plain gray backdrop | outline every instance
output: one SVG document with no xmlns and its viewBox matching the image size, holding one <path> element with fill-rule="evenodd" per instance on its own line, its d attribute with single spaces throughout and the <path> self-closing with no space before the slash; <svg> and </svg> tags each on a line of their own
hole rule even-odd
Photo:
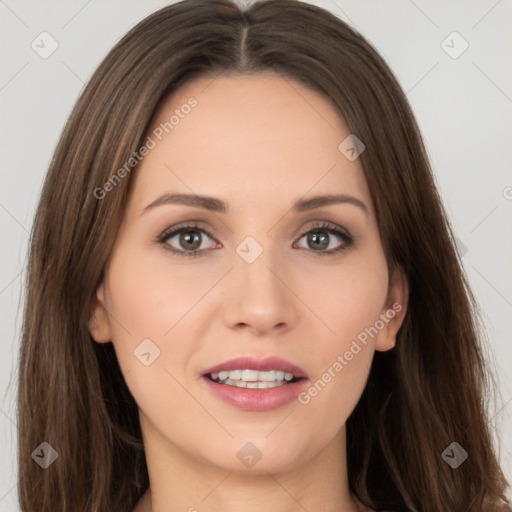
<svg viewBox="0 0 512 512">
<path fill-rule="evenodd" d="M 512 481 L 512 347 L 510 334 L 512 313 L 512 245 L 510 227 L 512 203 L 512 137 L 511 0 L 452 1 L 432 0 L 327 0 L 311 2 L 333 12 L 359 31 L 375 46 L 393 70 L 407 95 L 421 128 L 441 193 L 456 233 L 464 267 L 482 311 L 488 334 L 488 357 L 495 366 L 501 394 L 490 422 L 497 428 L 497 445 L 506 475 Z M 2 243 L 0 274 L 1 340 L 0 377 L 0 512 L 17 511 L 16 464 L 16 369 L 19 345 L 27 247 L 33 216 L 47 168 L 62 128 L 83 86 L 111 47 L 133 26 L 150 13 L 172 2 L 158 1 L 110 0 L 34 1 L 0 0 L 1 53 L 0 88 L 1 114 L 1 158 L 0 220 Z"/>
</svg>

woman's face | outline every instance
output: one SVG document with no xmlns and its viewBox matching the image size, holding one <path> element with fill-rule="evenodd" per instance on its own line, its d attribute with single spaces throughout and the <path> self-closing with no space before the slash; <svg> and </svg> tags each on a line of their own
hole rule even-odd
<svg viewBox="0 0 512 512">
<path fill-rule="evenodd" d="M 269 74 L 247 76 L 197 80 L 181 88 L 161 106 L 146 139 L 147 153 L 133 175 L 131 195 L 102 284 L 96 292 L 90 329 L 96 341 L 112 341 L 127 384 L 138 405 L 146 448 L 234 471 L 277 471 L 302 465 L 342 438 L 345 422 L 359 400 L 368 376 L 374 351 L 391 349 L 406 310 L 406 284 L 400 276 L 390 282 L 371 197 L 357 153 L 350 150 L 349 131 L 327 99 L 295 82 Z M 206 370 L 239 357 L 255 359 L 227 365 L 233 373 L 205 376 Z M 313 201 L 317 196 L 341 196 L 337 202 Z M 256 364 L 271 357 L 284 359 L 264 367 Z M 174 194 L 186 195 L 188 204 L 169 200 Z M 232 379 L 225 383 L 212 382 L 211 377 Z M 289 383 L 285 371 L 301 379 Z M 249 369 L 268 372 L 236 372 Z"/>
</svg>

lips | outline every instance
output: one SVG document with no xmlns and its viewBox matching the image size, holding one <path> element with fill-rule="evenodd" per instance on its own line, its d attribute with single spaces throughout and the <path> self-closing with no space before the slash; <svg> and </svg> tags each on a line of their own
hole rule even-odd
<svg viewBox="0 0 512 512">
<path fill-rule="evenodd" d="M 277 357 L 270 357 L 263 359 L 259 359 L 249 356 L 232 359 L 206 369 L 202 373 L 203 376 L 211 376 L 212 373 L 219 373 L 222 371 L 247 370 L 266 371 L 270 371 L 274 370 L 292 374 L 295 380 L 306 378 L 308 378 L 307 374 L 303 369 L 292 363 L 284 359 Z"/>
<path fill-rule="evenodd" d="M 258 412 L 271 411 L 292 402 L 308 386 L 309 378 L 304 370 L 290 362 L 278 357 L 271 357 L 264 359 L 258 359 L 250 356 L 233 359 L 206 369 L 202 373 L 200 381 L 212 394 L 231 406 L 247 411 Z"/>
</svg>

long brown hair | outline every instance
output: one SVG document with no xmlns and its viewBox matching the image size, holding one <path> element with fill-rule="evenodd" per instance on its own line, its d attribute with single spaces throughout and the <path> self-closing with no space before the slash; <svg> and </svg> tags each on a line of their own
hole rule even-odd
<svg viewBox="0 0 512 512">
<path fill-rule="evenodd" d="M 143 144 L 153 115 L 160 103 L 181 85 L 197 77 L 274 71 L 287 80 L 299 82 L 329 98 L 350 129 L 367 147 L 359 157 L 371 192 L 389 269 L 403 268 L 410 287 L 408 311 L 394 350 L 375 354 L 366 389 L 347 423 L 347 451 L 350 489 L 370 508 L 421 511 L 497 511 L 507 485 L 494 452 L 489 412 L 483 402 L 494 381 L 485 360 L 478 311 L 453 243 L 453 234 L 439 197 L 421 135 L 405 95 L 384 60 L 360 34 L 328 11 L 297 0 L 260 1 L 244 9 L 229 0 L 186 0 L 158 10 L 134 27 L 108 54 L 85 87 L 66 124 L 47 173 L 31 235 L 19 369 L 18 424 L 19 501 L 23 512 L 131 511 L 149 484 L 136 404 L 125 383 L 111 343 L 95 344 L 88 330 L 91 300 L 103 276 L 127 200 L 132 169 L 107 193 L 97 193 Z M 45 470 L 33 461 L 32 452 L 45 441 L 58 453 L 58 459 Z M 455 441 L 468 453 L 468 459 L 455 469 L 441 455 Z"/>
</svg>

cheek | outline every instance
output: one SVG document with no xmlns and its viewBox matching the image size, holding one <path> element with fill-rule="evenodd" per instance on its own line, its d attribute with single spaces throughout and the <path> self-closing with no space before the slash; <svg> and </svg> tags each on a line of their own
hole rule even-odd
<svg viewBox="0 0 512 512">
<path fill-rule="evenodd" d="M 126 384 L 142 413 L 151 418 L 159 418 L 161 424 L 178 429 L 183 421 L 171 411 L 190 409 L 190 397 L 180 384 L 184 382 L 183 372 L 176 370 L 184 368 L 193 348 L 190 344 L 173 341 L 173 334 L 179 331 L 181 323 L 174 327 L 204 292 L 199 289 L 192 276 L 174 275 L 167 278 L 163 269 L 151 263 L 150 258 L 136 252 L 124 249 L 120 246 L 119 252 L 113 254 L 109 272 L 109 295 L 111 304 L 110 311 L 114 347 Z M 187 286 L 187 282 L 192 283 L 193 287 Z"/>
<path fill-rule="evenodd" d="M 129 331 L 132 343 L 141 341 L 146 338 L 154 338 L 163 342 L 169 338 L 169 333 L 180 320 L 190 313 L 201 298 L 218 278 L 205 265 L 201 266 L 187 264 L 170 266 L 163 249 L 154 257 L 143 250 L 138 251 L 120 248 L 112 257 L 109 276 L 109 287 L 112 306 L 111 314 L 115 317 L 113 328 L 121 341 L 126 338 Z"/>
<path fill-rule="evenodd" d="M 310 386 L 298 397 L 300 416 L 304 417 L 310 425 L 310 430 L 320 433 L 326 439 L 332 439 L 346 422 L 359 401 L 367 381 L 373 354 L 373 350 L 368 346 L 359 348 L 360 352 L 352 354 L 351 360 L 347 360 L 343 351 L 334 351 L 329 361 L 311 380 Z"/>
<path fill-rule="evenodd" d="M 332 357 L 333 351 L 346 349 L 354 338 L 366 328 L 371 327 L 377 321 L 385 303 L 388 291 L 388 269 L 383 255 L 379 253 L 373 254 L 369 252 L 366 254 L 352 253 L 335 265 L 316 266 L 296 278 L 296 283 L 300 283 L 298 294 L 316 315 L 315 330 L 320 334 L 319 339 L 324 346 L 321 352 Z"/>
<path fill-rule="evenodd" d="M 190 327 L 202 312 L 200 300 L 218 279 L 222 269 L 215 275 L 204 264 L 200 272 L 194 264 L 170 266 L 164 254 L 154 258 L 142 250 L 138 251 L 130 249 L 127 245 L 119 244 L 112 256 L 109 271 L 109 288 L 111 325 L 113 333 L 113 342 L 118 360 L 130 391 L 142 409 L 149 408 L 158 403 L 166 403 L 174 409 L 186 403 L 187 395 L 176 382 L 184 382 L 184 370 L 197 347 L 190 341 Z"/>
<path fill-rule="evenodd" d="M 329 333 L 317 338 L 314 349 L 310 351 L 309 361 L 315 361 L 311 366 L 315 370 L 310 374 L 311 384 L 299 397 L 298 401 L 308 412 L 308 416 L 314 423 L 313 428 L 332 437 L 346 421 L 358 403 L 367 381 L 371 366 L 375 349 L 374 339 L 368 333 L 368 329 L 374 325 L 380 312 L 380 305 L 371 294 L 362 293 L 359 295 L 353 294 L 348 302 L 337 309 L 337 314 L 330 317 L 330 325 L 335 334 Z"/>
<path fill-rule="evenodd" d="M 331 429 L 333 435 L 346 420 L 357 404 L 366 383 L 374 353 L 374 327 L 385 303 L 388 286 L 387 266 L 384 259 L 373 258 L 366 261 L 354 259 L 350 264 L 342 264 L 324 274 L 316 272 L 315 279 L 317 284 L 324 284 L 315 288 L 304 281 L 314 310 L 318 312 L 323 325 L 318 321 L 317 337 L 308 349 L 309 360 L 314 362 L 315 373 L 311 376 L 311 385 L 299 399 L 302 406 L 311 411 L 311 416 L 319 429 Z"/>
</svg>

